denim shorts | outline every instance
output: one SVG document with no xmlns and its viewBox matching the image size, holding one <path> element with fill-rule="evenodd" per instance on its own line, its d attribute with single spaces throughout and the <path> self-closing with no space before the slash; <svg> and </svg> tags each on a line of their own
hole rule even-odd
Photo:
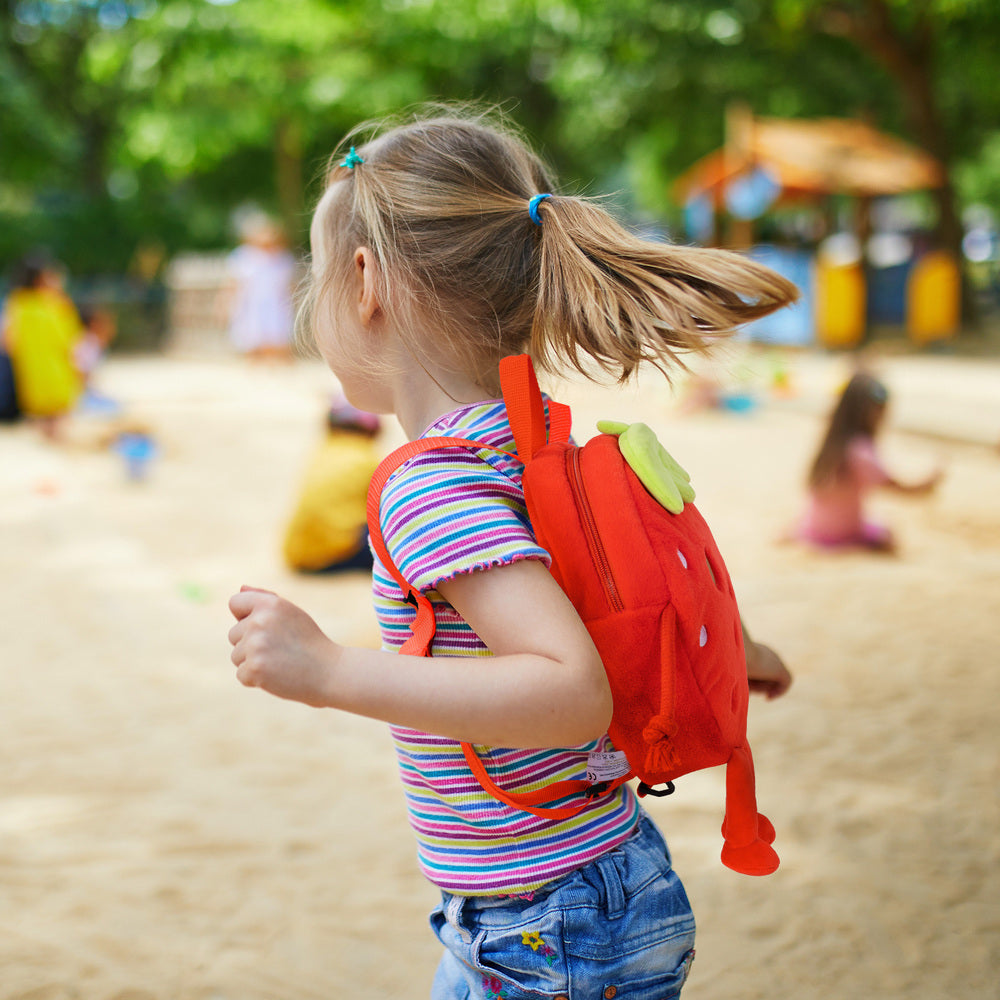
<svg viewBox="0 0 1000 1000">
<path fill-rule="evenodd" d="M 695 923 L 686 892 L 672 868 L 666 844 L 653 822 L 644 814 L 630 839 L 584 867 L 536 891 L 531 899 L 454 896 L 443 892 L 442 905 L 431 914 L 431 926 L 446 949 L 432 987 L 431 1000 L 528 1000 L 533 997 L 561 1000 L 671 1000 L 679 996 L 694 956 Z"/>
</svg>

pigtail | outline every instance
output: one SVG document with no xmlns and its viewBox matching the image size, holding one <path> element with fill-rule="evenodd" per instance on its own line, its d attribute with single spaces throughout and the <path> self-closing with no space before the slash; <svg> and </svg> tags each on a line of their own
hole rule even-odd
<svg viewBox="0 0 1000 1000">
<path fill-rule="evenodd" d="M 633 236 L 597 204 L 578 198 L 551 197 L 538 204 L 540 280 L 531 337 L 531 354 L 547 370 L 558 370 L 562 361 L 588 375 L 587 358 L 624 383 L 644 361 L 652 363 L 668 376 L 671 366 L 685 367 L 681 354 L 703 350 L 744 323 L 768 314 L 794 301 L 799 296 L 795 285 L 771 270 L 733 252 L 656 243 Z"/>
</svg>

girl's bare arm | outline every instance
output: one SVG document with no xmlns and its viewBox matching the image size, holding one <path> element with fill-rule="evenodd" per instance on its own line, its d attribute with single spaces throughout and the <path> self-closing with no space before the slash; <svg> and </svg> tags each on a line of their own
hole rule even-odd
<svg viewBox="0 0 1000 1000">
<path fill-rule="evenodd" d="M 611 695 L 603 665 L 577 613 L 544 566 L 532 559 L 484 571 L 462 574 L 437 588 L 492 650 L 493 657 L 402 658 L 393 652 L 341 646 L 329 639 L 303 610 L 269 592 L 245 588 L 229 602 L 237 623 L 230 633 L 238 679 L 247 686 L 258 686 L 275 695 L 320 707 L 330 707 L 467 742 L 516 747 L 573 746 L 598 737 L 606 731 L 611 715 Z"/>
<path fill-rule="evenodd" d="M 930 493 L 937 487 L 944 475 L 943 469 L 938 468 L 924 479 L 914 483 L 909 483 L 890 477 L 885 485 L 894 492 L 906 494 L 922 495 Z"/>
</svg>

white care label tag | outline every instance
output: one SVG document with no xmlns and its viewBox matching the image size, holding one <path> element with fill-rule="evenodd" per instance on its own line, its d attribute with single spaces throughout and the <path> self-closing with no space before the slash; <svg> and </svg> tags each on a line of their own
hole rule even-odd
<svg viewBox="0 0 1000 1000">
<path fill-rule="evenodd" d="M 599 752 L 595 751 L 588 754 L 587 773 L 587 780 L 593 783 L 615 780 L 628 774 L 631 769 L 625 753 L 621 751 Z"/>
</svg>

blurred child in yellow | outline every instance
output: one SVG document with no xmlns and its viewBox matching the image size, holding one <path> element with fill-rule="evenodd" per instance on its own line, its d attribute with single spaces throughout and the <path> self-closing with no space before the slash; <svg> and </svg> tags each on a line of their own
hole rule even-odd
<svg viewBox="0 0 1000 1000">
<path fill-rule="evenodd" d="M 62 289 L 60 275 L 53 265 L 39 258 L 25 258 L 18 267 L 11 292 L 6 301 L 0 328 L 3 345 L 11 360 L 20 409 L 27 417 L 36 419 L 47 436 L 56 436 L 60 419 L 74 407 L 83 389 L 83 381 L 74 360 L 74 352 L 83 333 L 81 320 L 71 300 Z"/>
<path fill-rule="evenodd" d="M 295 511 L 286 529 L 283 548 L 286 562 L 290 568 L 302 571 L 331 572 L 353 569 L 372 569 L 372 557 L 368 544 L 366 521 L 366 502 L 368 485 L 380 458 L 374 440 L 380 428 L 380 419 L 341 400 L 332 405 L 327 418 L 327 432 L 323 442 L 314 454 L 307 469 Z"/>
</svg>

